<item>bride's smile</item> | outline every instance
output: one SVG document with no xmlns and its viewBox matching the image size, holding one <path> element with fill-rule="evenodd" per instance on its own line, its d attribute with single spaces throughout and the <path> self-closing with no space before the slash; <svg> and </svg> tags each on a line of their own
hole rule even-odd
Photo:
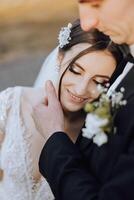
<svg viewBox="0 0 134 200">
<path fill-rule="evenodd" d="M 87 101 L 88 98 L 85 98 L 79 97 L 74 94 L 68 90 L 67 91 L 69 94 L 72 100 L 73 101 L 77 103 L 82 103 L 86 101 Z"/>
</svg>

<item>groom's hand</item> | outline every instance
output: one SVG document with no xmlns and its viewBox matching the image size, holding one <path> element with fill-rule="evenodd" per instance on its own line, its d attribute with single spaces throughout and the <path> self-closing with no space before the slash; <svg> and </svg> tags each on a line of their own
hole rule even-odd
<svg viewBox="0 0 134 200">
<path fill-rule="evenodd" d="M 59 101 L 57 97 L 55 89 L 51 81 L 47 81 L 46 86 L 46 98 L 43 103 L 36 106 L 35 107 L 33 113 L 33 117 L 37 128 L 41 134 L 45 139 L 45 141 L 55 132 L 60 131 L 64 131 L 64 117 L 62 109 Z"/>
</svg>

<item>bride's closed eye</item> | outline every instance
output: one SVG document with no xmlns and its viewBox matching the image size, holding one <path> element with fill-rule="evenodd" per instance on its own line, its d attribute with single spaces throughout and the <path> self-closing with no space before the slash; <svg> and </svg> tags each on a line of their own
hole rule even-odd
<svg viewBox="0 0 134 200">
<path fill-rule="evenodd" d="M 109 84 L 109 82 L 108 78 L 107 80 L 99 80 L 93 79 L 93 80 L 96 85 L 100 85 L 99 84 L 103 86 L 105 86 L 108 82 Z"/>
<path fill-rule="evenodd" d="M 80 67 L 78 67 L 74 64 L 69 67 L 69 71 L 77 75 L 81 75 L 81 70 L 78 68 Z"/>
</svg>

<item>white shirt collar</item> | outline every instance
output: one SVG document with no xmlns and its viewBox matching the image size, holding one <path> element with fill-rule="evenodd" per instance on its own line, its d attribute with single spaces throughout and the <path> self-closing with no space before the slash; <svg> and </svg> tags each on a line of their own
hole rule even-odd
<svg viewBox="0 0 134 200">
<path fill-rule="evenodd" d="M 132 54 L 134 58 L 134 44 L 132 45 L 130 45 L 131 54 Z"/>
<path fill-rule="evenodd" d="M 111 95 L 114 90 L 115 92 L 115 90 L 117 87 L 121 82 L 127 74 L 131 69 L 132 68 L 134 64 L 129 62 L 128 62 L 125 67 L 123 71 L 118 77 L 115 81 L 111 86 L 108 91 L 107 94 L 109 97 Z"/>
</svg>

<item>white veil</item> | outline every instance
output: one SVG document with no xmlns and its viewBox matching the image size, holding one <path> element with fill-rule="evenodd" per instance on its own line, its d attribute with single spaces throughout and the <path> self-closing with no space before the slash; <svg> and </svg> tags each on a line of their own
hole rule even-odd
<svg viewBox="0 0 134 200">
<path fill-rule="evenodd" d="M 42 67 L 41 68 L 41 69 L 34 84 L 34 86 L 35 88 L 44 87 L 47 80 L 51 80 L 53 82 L 54 86 L 56 86 L 58 82 L 59 78 L 59 66 L 58 59 L 59 47 L 56 47 L 48 56 L 45 60 Z"/>
</svg>

